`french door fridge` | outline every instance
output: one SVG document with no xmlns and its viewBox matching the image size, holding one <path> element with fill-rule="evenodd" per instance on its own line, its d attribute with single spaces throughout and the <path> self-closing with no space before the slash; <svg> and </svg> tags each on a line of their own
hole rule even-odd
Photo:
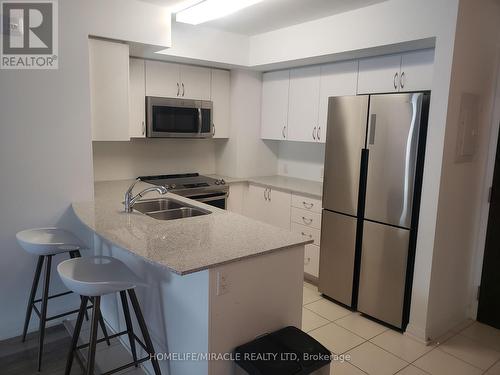
<svg viewBox="0 0 500 375">
<path fill-rule="evenodd" d="M 429 98 L 429 92 L 336 97 L 329 98 L 328 129 L 325 162 L 320 260 L 319 289 L 322 293 L 341 303 L 395 327 L 403 329 L 407 323 L 417 225 Z"/>
</svg>

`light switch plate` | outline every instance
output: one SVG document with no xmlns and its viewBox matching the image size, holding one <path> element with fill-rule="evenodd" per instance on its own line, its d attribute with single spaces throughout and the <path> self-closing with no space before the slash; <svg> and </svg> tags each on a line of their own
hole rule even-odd
<svg viewBox="0 0 500 375">
<path fill-rule="evenodd" d="M 223 295 L 228 293 L 229 291 L 228 277 L 227 273 L 218 270 L 217 275 L 217 296 Z"/>
<path fill-rule="evenodd" d="M 455 160 L 457 163 L 468 162 L 472 161 L 475 156 L 478 136 L 479 116 L 479 96 L 471 93 L 463 93 L 461 97 L 457 139 Z"/>
</svg>

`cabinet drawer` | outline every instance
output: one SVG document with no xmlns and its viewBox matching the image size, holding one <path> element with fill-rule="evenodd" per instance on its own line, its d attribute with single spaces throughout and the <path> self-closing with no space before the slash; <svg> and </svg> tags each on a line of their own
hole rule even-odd
<svg viewBox="0 0 500 375">
<path fill-rule="evenodd" d="M 291 222 L 292 222 L 304 225 L 308 227 L 315 228 L 319 230 L 321 229 L 321 213 L 311 212 L 310 210 L 300 209 L 292 206 L 291 213 Z"/>
<path fill-rule="evenodd" d="M 316 199 L 303 196 L 294 194 L 292 194 L 292 206 L 294 207 L 303 209 L 308 210 L 314 212 L 321 213 L 322 206 L 322 202 L 320 199 Z"/>
<path fill-rule="evenodd" d="M 320 245 L 320 230 L 296 223 L 292 222 L 291 225 L 291 231 L 296 233 L 301 234 L 313 240 L 314 240 L 314 244 L 318 246 Z"/>
<path fill-rule="evenodd" d="M 305 245 L 304 262 L 304 272 L 315 277 L 319 277 L 319 258 L 320 250 L 319 246 L 313 245 Z"/>
</svg>

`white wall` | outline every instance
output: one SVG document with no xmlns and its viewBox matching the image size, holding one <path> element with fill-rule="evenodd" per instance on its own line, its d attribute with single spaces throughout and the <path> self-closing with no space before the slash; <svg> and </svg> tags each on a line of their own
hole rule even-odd
<svg viewBox="0 0 500 375">
<path fill-rule="evenodd" d="M 285 176 L 317 181 L 323 181 L 324 162 L 325 152 L 325 144 L 318 143 L 298 142 L 292 142 L 282 141 L 279 145 L 278 168 L 278 174 Z"/>
<path fill-rule="evenodd" d="M 472 272 L 474 263 L 473 259 L 478 228 L 484 178 L 490 134 L 492 106 L 494 98 L 500 39 L 500 3 L 489 0 L 483 0 L 478 4 L 477 0 L 461 0 L 457 26 L 445 139 L 436 231 L 432 268 L 430 296 L 429 301 L 428 334 L 435 337 L 467 317 L 470 312 L 473 291 Z M 455 158 L 459 120 L 460 102 L 462 93 L 472 93 L 478 95 L 480 100 L 480 113 L 477 125 L 479 133 L 477 142 L 477 152 L 472 162 L 456 163 Z"/>
<path fill-rule="evenodd" d="M 236 177 L 247 177 L 267 175 L 273 175 L 277 173 L 278 143 L 273 141 L 264 141 L 260 139 L 260 129 L 262 78 L 261 73 L 243 70 L 231 70 L 231 132 L 229 140 L 218 140 L 216 146 L 216 169 L 218 174 Z"/>
<path fill-rule="evenodd" d="M 71 202 L 93 199 L 93 188 L 88 63 L 88 37 L 90 26 L 87 22 L 99 16 L 109 20 L 100 31 L 105 37 L 107 33 L 119 39 L 133 38 L 129 24 L 124 28 L 117 21 L 117 8 L 113 7 L 111 14 L 106 14 L 99 0 L 59 1 L 59 69 L 50 71 L 0 70 L 0 165 L 1 187 L 0 210 L 0 318 L 0 340 L 21 334 L 24 314 L 36 262 L 35 257 L 27 254 L 16 244 L 15 233 L 26 228 L 59 225 L 76 231 L 80 226 L 76 224 L 70 209 Z M 159 8 L 133 0 L 112 0 L 124 14 L 144 14 L 149 22 L 143 24 L 138 40 L 150 31 L 152 36 L 147 41 L 158 39 L 158 31 L 165 22 Z M 56 300 L 50 300 L 49 315 L 78 305 L 75 295 Z M 53 272 L 53 292 L 60 290 L 61 285 L 54 267 Z M 33 317 L 31 328 L 39 326 Z M 82 235 L 84 241 L 90 243 L 92 239 Z M 168 34 L 168 22 L 163 30 Z"/>
<path fill-rule="evenodd" d="M 213 140 L 134 139 L 129 142 L 93 142 L 94 179 L 98 181 L 128 179 L 132 179 L 139 176 L 165 174 L 196 172 L 213 175 L 216 171 L 215 152 L 215 144 Z"/>
</svg>

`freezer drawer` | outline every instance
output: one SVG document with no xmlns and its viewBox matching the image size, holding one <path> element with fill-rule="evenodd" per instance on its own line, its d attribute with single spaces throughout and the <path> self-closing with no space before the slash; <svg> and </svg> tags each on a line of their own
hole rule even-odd
<svg viewBox="0 0 500 375">
<path fill-rule="evenodd" d="M 386 225 L 364 221 L 358 301 L 358 310 L 380 320 L 400 328 L 402 324 L 403 307 L 410 231 Z"/>
<path fill-rule="evenodd" d="M 353 216 L 357 216 L 358 197 L 360 172 L 361 152 L 365 144 L 366 124 L 369 96 L 347 96 L 343 97 L 329 97 L 327 140 L 326 140 L 323 200 L 323 208 Z"/>
<path fill-rule="evenodd" d="M 328 296 L 346 305 L 351 306 L 352 302 L 353 283 L 355 256 L 357 218 L 323 210 L 320 253 L 319 291 Z"/>
<path fill-rule="evenodd" d="M 410 228 L 411 222 L 414 185 L 420 124 L 421 109 L 423 100 L 423 93 L 412 93 L 408 94 L 371 95 L 367 139 L 367 147 L 369 151 L 369 156 L 366 189 L 365 218 L 376 221 L 406 228 Z"/>
</svg>

